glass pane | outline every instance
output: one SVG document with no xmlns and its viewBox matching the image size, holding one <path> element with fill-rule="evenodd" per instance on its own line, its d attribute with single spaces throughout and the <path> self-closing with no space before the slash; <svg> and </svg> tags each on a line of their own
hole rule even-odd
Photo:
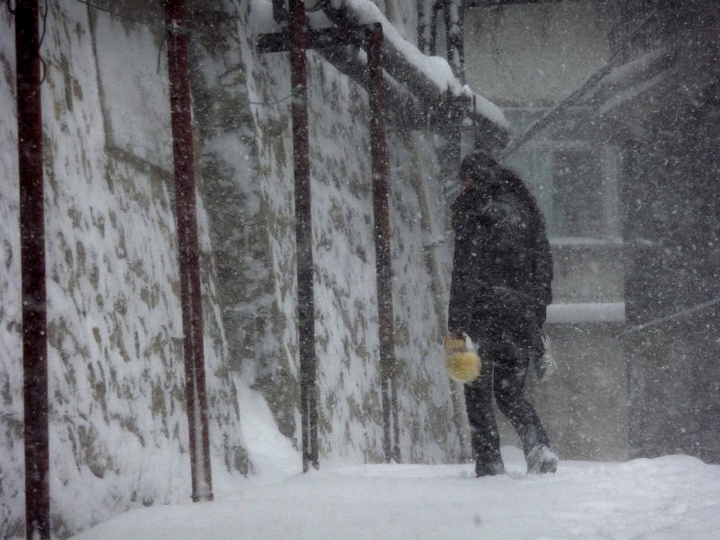
<svg viewBox="0 0 720 540">
<path fill-rule="evenodd" d="M 572 149 L 570 150 L 558 150 L 553 153 L 552 196 L 552 206 L 553 210 L 551 232 L 552 236 L 603 238 L 606 232 L 606 226 L 604 222 L 603 183 L 598 159 L 590 150 Z"/>
</svg>

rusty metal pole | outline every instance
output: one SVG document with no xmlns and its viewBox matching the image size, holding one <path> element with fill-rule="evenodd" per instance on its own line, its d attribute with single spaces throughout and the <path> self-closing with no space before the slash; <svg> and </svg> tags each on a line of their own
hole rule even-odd
<svg viewBox="0 0 720 540">
<path fill-rule="evenodd" d="M 300 0 L 289 0 L 289 16 L 291 83 L 294 96 L 291 107 L 292 114 L 296 231 L 298 308 L 297 306 L 300 362 L 300 375 L 303 469 L 306 473 L 311 467 L 319 468 L 317 423 L 318 423 L 315 344 L 314 305 L 311 198 L 307 99 L 307 27 L 304 3 Z"/>
<path fill-rule="evenodd" d="M 178 234 L 182 313 L 184 337 L 184 354 L 187 410 L 189 426 L 189 439 L 193 501 L 213 501 L 206 387 L 203 344 L 202 300 L 199 265 L 199 249 L 196 207 L 196 194 L 190 84 L 189 80 L 187 15 L 184 0 L 167 0 L 165 4 L 173 145 L 177 228 Z"/>
<path fill-rule="evenodd" d="M 396 383 L 396 360 L 394 350 L 394 323 L 393 318 L 391 249 L 390 244 L 391 233 L 389 209 L 388 166 L 388 159 L 385 128 L 386 110 L 385 103 L 385 84 L 383 76 L 381 47 L 383 42 L 382 24 L 376 23 L 368 33 L 369 104 L 371 113 L 370 128 L 376 267 L 377 293 L 378 300 L 381 376 L 385 459 L 388 463 L 393 460 L 400 461 L 398 413 Z"/>
<path fill-rule="evenodd" d="M 46 285 L 43 167 L 39 19 L 38 0 L 21 0 L 16 3 L 16 71 L 20 208 L 21 280 L 22 308 L 25 471 L 26 538 L 50 539 L 49 454 Z"/>
</svg>

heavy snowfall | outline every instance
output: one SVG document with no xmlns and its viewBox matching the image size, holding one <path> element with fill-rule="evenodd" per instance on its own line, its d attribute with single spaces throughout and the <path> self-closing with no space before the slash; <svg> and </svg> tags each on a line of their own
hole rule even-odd
<svg viewBox="0 0 720 540">
<path fill-rule="evenodd" d="M 718 195 L 720 122 L 720 11 L 715 0 L 668 3 L 639 0 L 324 0 L 304 3 L 313 35 L 305 85 L 293 83 L 281 0 L 172 1 L 44 0 L 37 2 L 38 54 L 25 57 L 39 68 L 42 156 L 46 301 L 39 307 L 22 295 L 25 236 L 21 235 L 22 125 L 15 37 L 24 0 L 9 1 L 0 9 L 0 539 L 20 540 L 34 527 L 38 537 L 82 540 L 341 539 L 708 540 L 720 538 L 720 228 Z M 527 389 L 560 460 L 555 474 L 527 474 L 521 445 L 507 422 L 499 420 L 506 474 L 476 479 L 461 386 L 445 372 L 443 352 L 453 251 L 450 207 L 459 190 L 458 162 L 475 147 L 490 148 L 526 180 L 544 213 L 554 260 L 553 300 L 545 327 L 555 346 L 558 372 L 545 382 L 530 374 Z M 195 328 L 204 389 L 189 392 L 184 269 L 188 258 L 179 239 L 175 136 L 171 119 L 170 59 L 178 42 L 188 44 L 188 136 L 195 178 L 198 280 Z M 47 431 L 25 430 L 42 406 L 24 400 L 36 374 L 24 367 L 24 308 L 46 309 L 47 326 L 30 345 L 46 351 L 47 401 Z M 307 401 L 306 329 L 300 323 L 302 277 L 311 276 L 315 402 Z M 309 197 L 297 199 L 295 110 L 307 108 Z M 372 97 L 370 39 L 357 25 L 380 32 L 386 117 Z M 310 266 L 303 268 L 298 206 L 308 202 Z M 26 441 L 46 434 L 48 462 L 27 463 Z M 165 6 L 187 3 L 188 26 L 166 21 Z M 377 172 L 378 139 L 385 143 L 384 175 Z M 307 463 L 305 428 L 319 466 Z M 30 511 L 48 519 L 41 527 L 25 517 Z M 387 193 L 378 197 L 374 180 L 385 180 Z M 342 40 L 342 47 L 325 47 L 321 39 Z"/>
</svg>

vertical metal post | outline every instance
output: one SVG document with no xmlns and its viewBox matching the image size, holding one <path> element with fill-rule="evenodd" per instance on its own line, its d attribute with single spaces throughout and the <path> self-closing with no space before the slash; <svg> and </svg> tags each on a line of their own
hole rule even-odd
<svg viewBox="0 0 720 540">
<path fill-rule="evenodd" d="M 383 409 L 384 449 L 386 461 L 400 460 L 399 443 L 399 432 L 396 383 L 396 361 L 394 351 L 394 332 L 392 294 L 392 274 L 390 241 L 391 233 L 389 212 L 388 159 L 385 131 L 386 110 L 385 105 L 385 83 L 383 77 L 381 45 L 383 41 L 382 24 L 376 23 L 368 32 L 369 102 L 371 114 L 370 128 L 376 267 L 379 325 L 382 405 Z"/>
<path fill-rule="evenodd" d="M 16 5 L 16 68 L 18 135 L 21 253 L 23 361 L 26 526 L 26 538 L 50 539 L 48 400 L 46 285 L 43 166 L 39 24 L 38 0 L 19 0 Z"/>
<path fill-rule="evenodd" d="M 177 227 L 178 233 L 182 312 L 184 337 L 184 354 L 187 406 L 193 501 L 209 501 L 213 499 L 204 358 L 203 339 L 202 300 L 199 267 L 199 248 L 196 209 L 196 195 L 190 85 L 189 81 L 187 16 L 184 0 L 167 0 L 165 3 L 173 144 Z"/>
<path fill-rule="evenodd" d="M 312 234 L 311 200 L 307 98 L 307 31 L 305 9 L 303 0 L 289 0 L 289 15 L 291 82 L 294 95 L 291 107 L 292 113 L 296 230 L 298 309 L 297 307 L 300 362 L 300 375 L 303 471 L 307 472 L 311 466 L 319 468 L 317 425 L 318 417 L 317 402 L 315 342 Z"/>
</svg>

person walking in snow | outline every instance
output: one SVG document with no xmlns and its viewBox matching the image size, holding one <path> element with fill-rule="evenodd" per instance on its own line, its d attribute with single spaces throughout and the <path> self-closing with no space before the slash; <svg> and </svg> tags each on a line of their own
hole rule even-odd
<svg viewBox="0 0 720 540">
<path fill-rule="evenodd" d="M 488 154 L 476 152 L 463 159 L 460 170 L 463 191 L 452 206 L 455 243 L 449 311 L 449 331 L 456 333 L 466 333 L 477 346 L 483 365 L 480 376 L 465 386 L 466 407 L 471 431 L 471 441 L 477 477 L 504 473 L 498 428 L 492 407 L 493 395 L 501 412 L 508 418 L 521 439 L 528 466 L 528 472 L 538 473 L 555 472 L 558 459 L 550 448 L 550 441 L 533 407 L 523 394 L 526 376 L 530 365 L 541 357 L 544 352 L 540 329 L 545 321 L 547 305 L 551 303 L 552 260 L 543 217 L 532 194 L 516 174 L 500 165 Z"/>
</svg>

